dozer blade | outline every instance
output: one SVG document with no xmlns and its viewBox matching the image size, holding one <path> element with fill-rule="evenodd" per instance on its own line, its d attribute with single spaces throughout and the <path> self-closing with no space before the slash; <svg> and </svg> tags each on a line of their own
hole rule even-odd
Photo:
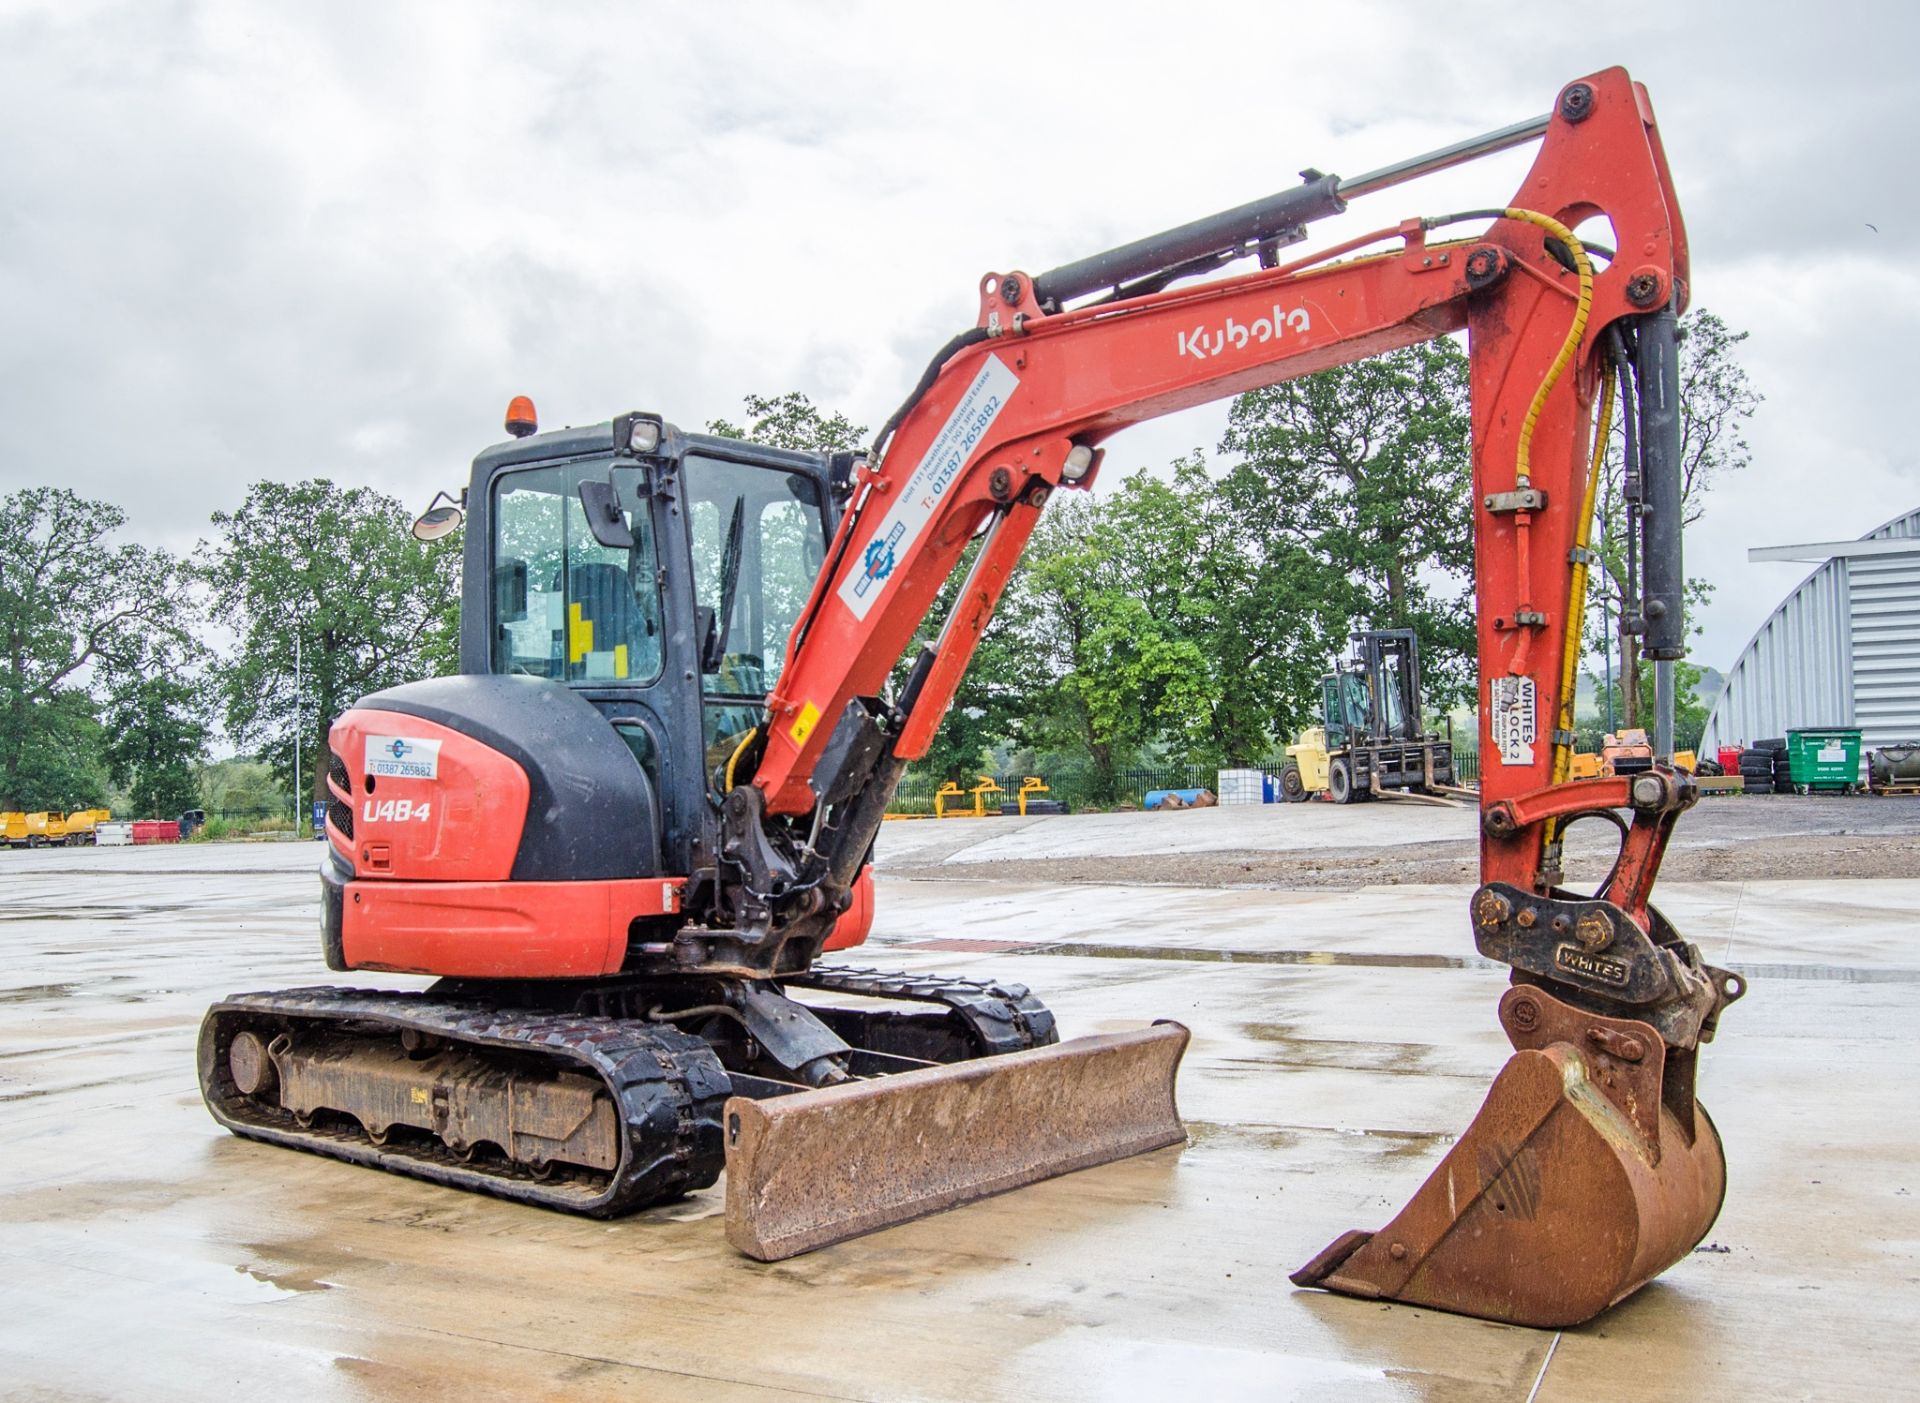
<svg viewBox="0 0 1920 1403">
<path fill-rule="evenodd" d="M 1723 1203 L 1726 1170 L 1717 1133 L 1705 1112 L 1686 1095 L 1681 1117 L 1661 1097 L 1664 1046 L 1647 1023 L 1586 1015 L 1572 1037 L 1524 1047 L 1509 1059 L 1471 1126 L 1400 1214 L 1379 1233 L 1347 1232 L 1291 1278 L 1295 1284 L 1371 1299 L 1392 1300 L 1527 1326 L 1557 1328 L 1585 1322 L 1686 1255 L 1703 1238 Z M 1507 1000 L 1526 997 L 1517 987 Z"/>
<path fill-rule="evenodd" d="M 1178 1023 L 1160 1023 L 1146 1030 L 1086 1037 L 1066 1043 L 762 1100 L 734 1097 L 726 1105 L 726 1231 L 730 1244 L 753 1259 L 776 1261 L 1057 1175 L 1185 1142 L 1174 1096 L 1176 1071 L 1191 1035 Z"/>
</svg>

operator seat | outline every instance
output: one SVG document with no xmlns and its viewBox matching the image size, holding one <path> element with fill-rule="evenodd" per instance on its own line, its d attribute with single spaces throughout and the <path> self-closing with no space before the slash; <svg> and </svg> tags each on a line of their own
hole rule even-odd
<svg viewBox="0 0 1920 1403">
<path fill-rule="evenodd" d="M 624 565 L 603 562 L 575 564 L 569 568 L 568 615 L 564 623 L 567 674 L 592 680 L 652 677 L 659 668 L 660 644 L 657 626 L 647 611 L 636 609 L 630 576 Z"/>
</svg>

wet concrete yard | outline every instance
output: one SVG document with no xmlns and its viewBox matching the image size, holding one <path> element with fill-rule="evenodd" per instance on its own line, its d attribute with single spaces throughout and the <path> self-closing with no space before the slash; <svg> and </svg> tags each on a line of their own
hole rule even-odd
<svg viewBox="0 0 1920 1403">
<path fill-rule="evenodd" d="M 1920 1134 L 1911 1069 L 1920 1039 L 1920 870 L 1880 880 L 1691 882 L 1663 886 L 1662 909 L 1714 959 L 1753 981 L 1703 1058 L 1702 1093 L 1727 1145 L 1730 1195 L 1704 1249 L 1598 1321 L 1557 1335 L 1296 1291 L 1285 1276 L 1344 1228 L 1381 1226 L 1471 1118 L 1507 1051 L 1493 1019 L 1505 972 L 1473 954 L 1460 884 L 1314 890 L 1129 884 L 1129 858 L 1176 834 L 1143 814 L 997 828 L 991 823 L 889 825 L 880 884 L 877 937 L 859 959 L 885 967 L 987 973 L 1028 982 L 1057 1010 L 1066 1037 L 1177 1017 L 1195 1032 L 1180 1089 L 1192 1141 L 769 1267 L 733 1255 L 720 1234 L 721 1189 L 611 1224 L 572 1219 L 240 1141 L 215 1127 L 194 1089 L 193 1032 L 206 1003 L 229 992 L 330 982 L 317 951 L 312 848 L 297 844 L 0 854 L 0 1397 L 11 1399 L 403 1398 L 896 1399 L 1884 1399 L 1914 1397 L 1920 1344 Z M 1062 851 L 1108 859 L 1109 879 L 1069 885 L 984 877 L 975 844 L 1010 842 L 1023 861 Z M 1176 835 L 1192 851 L 1284 842 L 1219 810 Z"/>
</svg>

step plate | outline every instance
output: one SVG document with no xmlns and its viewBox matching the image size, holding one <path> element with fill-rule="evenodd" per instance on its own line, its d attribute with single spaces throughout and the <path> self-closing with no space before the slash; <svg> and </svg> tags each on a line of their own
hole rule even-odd
<svg viewBox="0 0 1920 1403">
<path fill-rule="evenodd" d="M 761 1261 L 779 1260 L 1062 1174 L 1186 1142 L 1175 1102 L 1175 1078 L 1191 1034 L 1178 1023 L 1164 1022 L 1145 1030 L 1093 1036 L 1020 1052 L 758 1101 L 735 1096 L 726 1105 L 726 1232 L 734 1248 Z"/>
</svg>

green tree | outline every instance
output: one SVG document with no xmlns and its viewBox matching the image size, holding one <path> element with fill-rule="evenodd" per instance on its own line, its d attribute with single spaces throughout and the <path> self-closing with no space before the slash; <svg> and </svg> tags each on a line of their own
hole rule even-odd
<svg viewBox="0 0 1920 1403">
<path fill-rule="evenodd" d="M 1033 691 L 1040 681 L 1029 652 L 1032 606 L 1031 596 L 1010 582 L 955 690 L 953 700 L 918 769 L 938 781 L 950 779 L 968 783 L 993 765 L 992 751 L 1029 738 L 1029 710 Z M 980 546 L 971 542 L 930 609 L 926 628 L 897 664 L 892 680 L 896 691 L 904 687 L 923 644 L 933 640 L 952 609 Z"/>
<path fill-rule="evenodd" d="M 33 706 L 26 743 L 18 748 L 11 766 L 6 794 L 0 797 L 0 809 L 31 812 L 64 811 L 100 805 L 106 800 L 108 775 L 100 759 L 105 737 L 91 696 L 79 689 L 62 689 Z"/>
<path fill-rule="evenodd" d="M 125 788 L 135 815 L 172 816 L 198 805 L 198 767 L 204 759 L 210 734 L 202 686 L 196 680 L 160 670 L 132 676 L 113 689 L 106 708 L 104 754 L 113 782 Z"/>
<path fill-rule="evenodd" d="M 156 639 L 189 637 L 191 618 L 178 562 L 164 552 L 110 540 L 125 523 L 125 513 L 112 503 L 86 499 L 65 488 L 39 487 L 0 496 L 0 809 L 65 809 L 99 802 L 107 776 L 100 762 L 101 734 L 90 689 L 108 671 L 131 668 Z"/>
<path fill-rule="evenodd" d="M 230 758 L 204 766 L 197 775 L 200 806 L 214 816 L 261 817 L 286 813 L 289 801 L 283 774 L 268 764 L 236 758 Z"/>
<path fill-rule="evenodd" d="M 1763 398 L 1751 385 L 1737 350 L 1751 333 L 1734 330 L 1712 311 L 1698 308 L 1682 317 L 1679 356 L 1683 524 L 1691 525 L 1702 517 L 1710 490 L 1725 474 L 1746 469 L 1752 457 L 1744 433 Z M 1639 635 L 1620 628 L 1623 604 L 1629 594 L 1628 521 L 1624 474 L 1624 417 L 1617 408 L 1603 454 L 1593 539 L 1599 566 L 1590 572 L 1585 644 L 1587 653 L 1612 654 L 1616 679 L 1635 678 L 1638 685 L 1620 687 L 1620 726 L 1643 726 L 1652 713 L 1650 672 L 1641 666 Z M 1695 616 L 1712 591 L 1709 582 L 1690 577 L 1686 591 L 1687 613 Z M 1692 693 L 1676 683 L 1677 710 Z"/>
<path fill-rule="evenodd" d="M 327 731 L 339 714 L 368 692 L 447 669 L 450 660 L 435 645 L 459 596 L 458 538 L 422 543 L 410 535 L 411 515 L 392 497 L 365 488 L 343 489 L 325 478 L 294 483 L 257 482 L 235 512 L 214 514 L 215 539 L 201 544 L 198 564 L 215 612 L 236 632 L 235 646 L 214 665 L 227 735 L 238 744 L 290 774 L 297 733 L 303 765 L 302 789 L 315 798 L 324 798 L 324 750 Z"/>
<path fill-rule="evenodd" d="M 1296 544 L 1348 576 L 1351 624 L 1414 628 L 1420 637 L 1429 703 L 1439 709 L 1473 693 L 1475 648 L 1471 607 L 1473 529 L 1468 359 L 1457 341 L 1443 338 L 1242 395 L 1231 406 L 1223 448 L 1245 460 L 1228 478 L 1228 492 L 1240 522 L 1261 554 L 1270 557 Z"/>
<path fill-rule="evenodd" d="M 1141 472 L 1128 477 L 1104 504 L 1104 545 L 1116 559 L 1120 589 L 1139 600 L 1159 631 L 1193 645 L 1199 664 L 1180 687 L 1180 709 L 1170 712 L 1161 739 L 1169 751 L 1193 763 L 1243 765 L 1263 760 L 1317 710 L 1318 682 L 1326 656 L 1342 644 L 1352 604 L 1344 572 L 1330 567 L 1299 542 L 1289 539 L 1256 540 L 1246 530 L 1233 479 L 1214 481 L 1198 453 L 1176 461 L 1168 480 Z"/>
<path fill-rule="evenodd" d="M 1031 715 L 1032 743 L 1087 757 L 1093 797 L 1110 803 L 1117 793 L 1117 775 L 1152 740 L 1163 700 L 1158 684 L 1170 667 L 1177 673 L 1180 662 L 1169 658 L 1168 640 L 1148 628 L 1149 621 L 1138 601 L 1130 599 L 1117 575 L 1110 539 L 1102 530 L 1102 503 L 1079 493 L 1057 495 L 1034 532 L 1022 569 L 1009 587 L 1027 600 L 1027 652 L 1038 675 Z M 1183 661 L 1197 665 L 1197 654 Z"/>
<path fill-rule="evenodd" d="M 852 423 L 843 413 L 822 411 L 803 392 L 792 391 L 772 398 L 749 393 L 742 398 L 748 422 L 744 429 L 718 417 L 710 422 L 707 429 L 713 434 L 767 446 L 818 453 L 858 449 L 866 439 L 866 429 Z"/>
</svg>

